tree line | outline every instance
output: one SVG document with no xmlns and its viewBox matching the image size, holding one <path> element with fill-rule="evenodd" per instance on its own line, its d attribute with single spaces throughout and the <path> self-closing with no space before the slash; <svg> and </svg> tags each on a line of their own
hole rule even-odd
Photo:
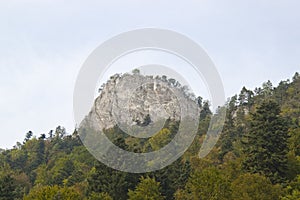
<svg viewBox="0 0 300 200">
<path fill-rule="evenodd" d="M 224 107 L 227 111 L 224 128 L 220 140 L 207 157 L 200 159 L 198 154 L 213 114 L 208 101 L 203 101 L 201 97 L 197 98 L 198 105 L 201 109 L 198 132 L 193 143 L 181 158 L 166 168 L 153 172 L 141 174 L 133 174 L 118 171 L 110 168 L 93 158 L 83 145 L 76 129 L 72 134 L 67 134 L 65 129 L 60 126 L 46 134 L 35 136 L 30 130 L 25 136 L 24 141 L 17 143 L 12 149 L 2 150 L 0 154 L 0 200 L 28 199 L 32 200 L 45 199 L 65 199 L 108 200 L 112 199 L 149 200 L 171 199 L 204 200 L 295 200 L 300 198 L 300 77 L 297 72 L 291 80 L 281 81 L 276 88 L 268 81 L 253 91 L 243 87 L 240 93 L 228 99 Z M 129 151 L 138 152 L 145 152 L 151 150 L 156 150 L 167 144 L 177 131 L 180 122 L 168 120 L 164 128 L 148 140 L 138 140 L 132 137 L 126 137 L 118 127 L 104 131 L 115 144 Z"/>
</svg>

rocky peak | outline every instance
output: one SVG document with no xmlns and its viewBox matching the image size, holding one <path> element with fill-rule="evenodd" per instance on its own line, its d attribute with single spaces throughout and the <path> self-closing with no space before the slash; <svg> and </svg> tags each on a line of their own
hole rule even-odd
<svg viewBox="0 0 300 200">
<path fill-rule="evenodd" d="M 198 109 L 194 96 L 189 93 L 186 86 L 182 86 L 179 82 L 171 78 L 169 79 L 165 76 L 152 78 L 154 76 L 145 76 L 138 74 L 129 74 L 127 73 L 122 75 L 118 74 L 111 76 L 107 83 L 103 84 L 99 90 L 100 94 L 95 100 L 94 106 L 89 114 L 82 123 L 88 122 L 88 124 L 99 130 L 108 129 L 113 127 L 116 125 L 123 127 L 128 126 L 145 126 L 169 119 L 179 121 L 181 116 L 182 109 Z"/>
</svg>

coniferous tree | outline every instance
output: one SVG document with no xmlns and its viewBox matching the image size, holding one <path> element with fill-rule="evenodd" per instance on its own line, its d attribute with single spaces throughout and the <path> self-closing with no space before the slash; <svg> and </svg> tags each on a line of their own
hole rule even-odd
<svg viewBox="0 0 300 200">
<path fill-rule="evenodd" d="M 252 173 L 258 173 L 267 176 L 273 183 L 277 183 L 282 182 L 285 178 L 287 170 L 287 152 L 288 148 L 287 143 L 288 138 L 287 127 L 287 123 L 285 119 L 280 116 L 280 109 L 279 105 L 275 102 L 271 100 L 265 100 L 257 109 L 257 111 L 253 114 L 250 123 L 250 128 L 249 133 L 245 136 L 244 145 L 244 151 L 246 155 L 243 164 L 244 169 Z"/>
<path fill-rule="evenodd" d="M 9 174 L 5 174 L 7 175 L 1 175 L 0 180 L 0 199 L 3 200 L 14 200 L 16 195 L 15 192 L 16 187 L 15 182 L 11 175 Z"/>
<path fill-rule="evenodd" d="M 236 95 L 232 97 L 228 103 L 227 108 L 226 116 L 222 134 L 220 140 L 220 153 L 219 158 L 222 160 L 225 155 L 226 154 L 231 151 L 233 150 L 233 142 L 235 138 L 236 134 L 235 121 L 234 116 L 236 112 L 237 108 L 237 97 Z"/>
</svg>

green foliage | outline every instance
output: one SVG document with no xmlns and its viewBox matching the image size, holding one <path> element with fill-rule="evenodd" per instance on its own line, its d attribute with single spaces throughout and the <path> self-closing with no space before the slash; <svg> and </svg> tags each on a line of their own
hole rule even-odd
<svg viewBox="0 0 300 200">
<path fill-rule="evenodd" d="M 237 136 L 237 128 L 235 127 L 236 121 L 236 120 L 234 117 L 235 114 L 237 110 L 237 97 L 235 94 L 230 100 L 227 105 L 227 109 L 224 127 L 223 126 L 223 131 L 222 135 L 220 139 L 221 147 L 221 151 L 219 157 L 220 159 L 224 159 L 223 158 L 228 152 L 233 151 L 233 144 L 236 139 L 237 139 L 236 134 Z"/>
<path fill-rule="evenodd" d="M 150 139 L 149 142 L 153 150 L 158 150 L 170 142 L 172 138 L 171 139 L 171 134 L 170 130 L 169 130 L 165 128 L 161 130 Z"/>
<path fill-rule="evenodd" d="M 295 127 L 297 128 L 293 128 L 289 130 L 289 137 L 290 135 L 289 142 L 289 150 L 295 153 L 296 156 L 300 156 L 300 127 Z"/>
<path fill-rule="evenodd" d="M 281 192 L 281 190 L 280 186 L 276 185 L 272 185 L 271 181 L 265 177 L 257 174 L 244 174 L 240 176 L 231 184 L 232 195 L 232 199 L 237 200 L 243 199 L 244 200 L 278 200 L 280 196 Z"/>
<path fill-rule="evenodd" d="M 300 198 L 300 175 L 298 175 L 295 179 L 295 180 L 290 183 L 290 184 L 287 188 L 287 193 L 283 198 L 282 196 L 281 200 L 299 200 Z"/>
<path fill-rule="evenodd" d="M 88 200 L 113 200 L 108 193 L 93 193 L 89 196 Z"/>
<path fill-rule="evenodd" d="M 288 180 L 293 180 L 296 176 L 300 174 L 300 156 L 296 156 L 294 151 L 290 151 L 288 154 L 287 167 L 288 165 L 287 176 Z"/>
<path fill-rule="evenodd" d="M 195 100 L 201 110 L 200 115 L 198 133 L 193 143 L 181 158 L 163 169 L 153 172 L 142 174 L 132 174 L 114 170 L 97 161 L 83 145 L 76 129 L 70 136 L 63 127 L 59 126 L 47 135 L 41 133 L 37 138 L 30 130 L 26 135 L 23 143 L 18 142 L 12 149 L 4 150 L 0 149 L 0 200 L 19 199 L 72 199 L 95 200 L 102 199 L 107 200 L 116 199 L 120 200 L 131 199 L 216 199 L 261 199 L 272 199 L 291 200 L 300 199 L 300 82 L 300 77 L 297 72 L 292 80 L 283 81 L 275 88 L 269 80 L 260 88 L 256 88 L 254 92 L 243 87 L 240 93 L 229 99 L 225 107 L 220 107 L 216 113 L 211 112 L 209 102 L 204 100 L 200 97 Z M 157 150 L 169 143 L 177 132 L 181 122 L 167 119 L 163 128 L 150 139 L 136 138 L 127 135 L 117 126 L 104 131 L 107 137 L 116 145 L 125 150 L 139 153 Z M 211 119 L 218 120 L 219 112 L 226 109 L 226 118 L 222 136 L 217 144 L 205 158 L 198 158 L 199 150 L 207 133 Z M 164 81 L 172 87 L 178 87 L 189 96 L 188 87 L 181 87 L 180 83 L 174 79 L 164 76 L 156 78 Z M 151 116 L 146 116 L 140 126 L 145 126 L 151 123 Z M 81 137 L 92 133 L 87 126 Z M 119 158 L 107 153 L 117 162 L 121 162 Z"/>
<path fill-rule="evenodd" d="M 231 194 L 230 187 L 230 183 L 227 179 L 222 173 L 222 172 L 214 167 L 210 168 L 207 168 L 201 171 L 195 171 L 191 176 L 188 181 L 184 190 L 180 190 L 175 194 L 175 198 L 179 200 L 183 199 L 194 200 L 205 199 L 216 200 L 229 199 Z"/>
<path fill-rule="evenodd" d="M 35 184 L 38 185 L 44 185 L 42 186 L 50 185 L 52 182 L 51 178 L 52 174 L 50 172 L 47 168 L 47 165 L 45 164 L 41 165 L 36 169 L 36 171 L 37 175 L 35 180 Z"/>
<path fill-rule="evenodd" d="M 62 157 L 64 158 L 60 158 L 55 162 L 55 166 L 52 168 L 50 173 L 52 174 L 51 183 L 55 185 L 63 185 L 63 182 L 64 180 L 69 178 L 74 170 L 74 165 L 73 161 L 66 157 Z"/>
<path fill-rule="evenodd" d="M 138 176 L 136 175 L 118 171 L 108 167 L 107 166 L 103 164 L 98 162 L 92 169 L 88 178 L 88 192 L 91 193 L 95 192 L 98 193 L 107 193 L 114 199 L 127 199 L 127 193 L 128 189 L 132 189 L 136 185 L 138 180 Z"/>
<path fill-rule="evenodd" d="M 16 191 L 16 186 L 15 181 L 11 175 L 9 174 L 4 174 L 0 175 L 0 199 L 3 200 L 14 200 L 16 196 L 15 189 Z"/>
<path fill-rule="evenodd" d="M 54 186 L 38 186 L 32 189 L 30 193 L 24 197 L 24 200 L 42 200 L 40 199 L 47 200 L 82 200 L 83 198 L 81 194 L 74 188 L 66 187 L 60 187 L 56 185 Z"/>
<path fill-rule="evenodd" d="M 28 131 L 30 132 L 26 133 L 26 138 L 25 136 L 24 143 L 25 143 L 30 140 L 33 135 L 32 131 Z"/>
<path fill-rule="evenodd" d="M 202 120 L 211 115 L 212 113 L 209 107 L 210 106 L 208 101 L 204 101 L 202 108 L 200 112 L 200 120 Z"/>
<path fill-rule="evenodd" d="M 129 190 L 128 194 L 129 198 L 129 200 L 162 200 L 165 198 L 161 195 L 160 188 L 160 183 L 156 182 L 154 178 L 146 177 L 147 178 L 141 177 L 140 182 L 135 189 L 136 190 Z"/>
<path fill-rule="evenodd" d="M 292 191 L 292 194 L 287 195 L 281 198 L 281 200 L 299 200 L 300 198 L 300 191 L 299 190 L 296 190 Z"/>
<path fill-rule="evenodd" d="M 166 197 L 166 199 L 172 199 L 174 195 L 175 192 L 179 189 L 184 188 L 188 179 L 190 175 L 191 170 L 190 163 L 187 161 L 185 162 L 180 159 L 179 159 L 173 163 L 165 168 L 162 169 L 148 174 L 150 175 L 150 176 L 155 178 L 156 181 L 160 182 L 160 184 L 162 195 Z"/>
<path fill-rule="evenodd" d="M 279 115 L 280 113 L 280 109 L 279 105 L 275 102 L 271 100 L 265 100 L 257 109 L 255 113 L 252 114 L 252 116 L 249 134 L 245 135 L 244 148 L 246 156 L 244 162 L 244 169 L 252 173 L 257 173 L 262 174 L 268 177 L 274 183 L 278 183 L 284 181 L 286 177 L 287 167 L 287 144 L 288 137 L 287 128 L 287 123 L 285 119 Z"/>
<path fill-rule="evenodd" d="M 140 74 L 140 70 L 138 69 L 133 69 L 132 72 L 134 75 L 139 75 Z"/>
</svg>

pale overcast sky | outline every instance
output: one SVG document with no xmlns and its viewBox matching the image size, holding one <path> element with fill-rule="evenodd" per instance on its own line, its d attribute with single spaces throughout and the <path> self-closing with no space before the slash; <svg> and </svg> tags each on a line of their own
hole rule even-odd
<svg viewBox="0 0 300 200">
<path fill-rule="evenodd" d="M 73 94 L 74 84 L 78 71 L 89 54 L 100 44 L 111 37 L 120 33 L 134 29 L 149 27 L 168 29 L 173 30 L 186 35 L 198 43 L 205 49 L 216 65 L 222 78 L 227 98 L 238 92 L 244 86 L 253 89 L 269 79 L 276 85 L 280 80 L 290 78 L 300 69 L 300 1 L 282 0 L 229 0 L 225 1 L 207 0 L 187 0 L 183 1 L 169 0 L 127 0 L 87 1 L 23 0 L 0 0 L 0 121 L 1 133 L 0 148 L 10 148 L 18 141 L 23 141 L 25 135 L 30 129 L 36 135 L 47 132 L 59 125 L 65 126 L 70 134 L 74 129 L 73 110 Z"/>
</svg>

